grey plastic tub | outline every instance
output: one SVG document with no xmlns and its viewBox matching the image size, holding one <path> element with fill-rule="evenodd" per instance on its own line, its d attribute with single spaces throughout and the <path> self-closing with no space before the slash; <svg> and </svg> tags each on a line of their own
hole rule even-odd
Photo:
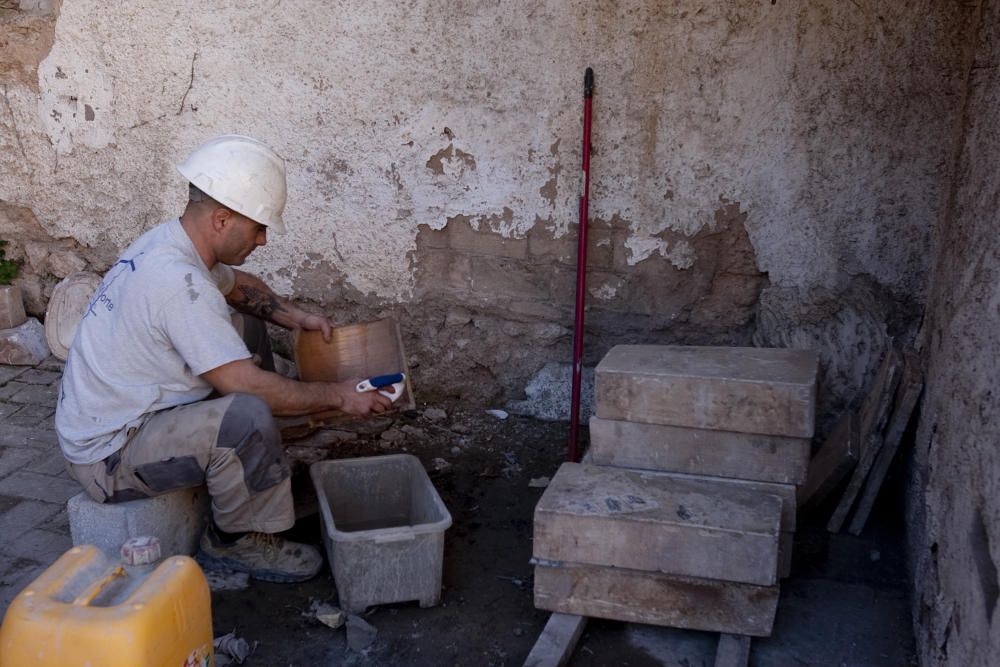
<svg viewBox="0 0 1000 667">
<path fill-rule="evenodd" d="M 440 599 L 444 541 L 444 532 L 452 523 L 451 516 L 418 459 L 409 453 L 381 456 L 317 462 L 309 469 L 318 496 L 325 548 L 331 565 L 342 609 L 350 613 L 358 613 L 373 605 L 417 600 L 421 607 L 435 606 Z"/>
</svg>

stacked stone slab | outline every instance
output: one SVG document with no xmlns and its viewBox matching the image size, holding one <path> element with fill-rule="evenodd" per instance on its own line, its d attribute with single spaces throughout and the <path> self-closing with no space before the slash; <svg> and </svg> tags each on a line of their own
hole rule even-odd
<svg viewBox="0 0 1000 667">
<path fill-rule="evenodd" d="M 805 481 L 813 432 L 817 354 L 807 350 L 657 346 L 615 346 L 596 369 L 595 416 L 591 420 L 591 445 L 583 464 L 565 463 L 554 477 L 535 510 L 535 606 L 551 611 L 743 635 L 765 636 L 771 633 L 778 597 L 778 580 L 789 570 L 796 511 L 795 486 Z"/>
</svg>

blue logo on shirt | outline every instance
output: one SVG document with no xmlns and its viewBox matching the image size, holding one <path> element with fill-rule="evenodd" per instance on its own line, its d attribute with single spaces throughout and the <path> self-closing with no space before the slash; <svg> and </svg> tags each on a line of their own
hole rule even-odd
<svg viewBox="0 0 1000 667">
<path fill-rule="evenodd" d="M 114 309 L 114 303 L 107 292 L 110 287 L 119 276 L 126 272 L 126 266 L 133 272 L 137 271 L 135 261 L 145 252 L 141 252 L 132 259 L 119 259 L 116 264 L 116 268 L 122 265 L 113 275 L 110 275 L 103 280 L 93 298 L 89 303 L 87 311 L 84 315 L 84 319 L 91 314 L 97 316 L 96 306 L 101 305 L 109 312 Z"/>
</svg>

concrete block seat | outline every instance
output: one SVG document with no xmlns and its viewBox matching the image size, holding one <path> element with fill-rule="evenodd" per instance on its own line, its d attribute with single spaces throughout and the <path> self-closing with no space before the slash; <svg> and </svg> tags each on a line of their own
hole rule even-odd
<svg viewBox="0 0 1000 667">
<path fill-rule="evenodd" d="M 194 555 L 209 512 L 209 496 L 206 488 L 202 486 L 170 492 L 156 497 L 117 503 L 98 503 L 82 492 L 69 499 L 67 508 L 73 545 L 93 544 L 106 553 L 117 557 L 121 544 L 130 537 L 155 536 L 160 540 L 162 555 Z"/>
</svg>

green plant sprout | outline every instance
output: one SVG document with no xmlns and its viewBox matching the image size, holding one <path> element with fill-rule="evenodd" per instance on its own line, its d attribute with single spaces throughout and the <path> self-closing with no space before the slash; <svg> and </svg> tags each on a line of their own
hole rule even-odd
<svg viewBox="0 0 1000 667">
<path fill-rule="evenodd" d="M 20 267 L 16 261 L 6 259 L 5 248 L 7 241 L 0 240 L 0 285 L 9 285 L 16 277 Z"/>
</svg>

